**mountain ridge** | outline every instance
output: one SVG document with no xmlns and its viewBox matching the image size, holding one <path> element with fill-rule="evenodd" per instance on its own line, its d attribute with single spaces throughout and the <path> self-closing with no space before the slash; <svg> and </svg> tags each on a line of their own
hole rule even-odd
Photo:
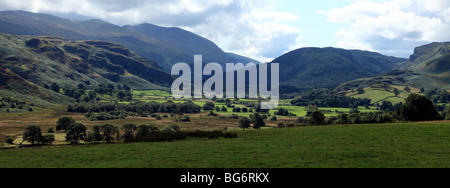
<svg viewBox="0 0 450 188">
<path fill-rule="evenodd" d="M 36 35 L 59 36 L 73 41 L 82 40 L 97 40 L 110 42 L 119 44 L 136 52 L 141 56 L 152 60 L 156 62 L 166 71 L 170 71 L 173 65 L 180 62 L 185 62 L 189 64 L 193 64 L 193 55 L 198 54 L 203 54 L 204 62 L 216 62 L 220 64 L 230 63 L 236 60 L 229 56 L 215 44 L 209 40 L 199 36 L 194 33 L 177 28 L 166 28 L 150 24 L 143 24 L 136 26 L 125 26 L 123 27 L 100 20 L 94 19 L 83 21 L 74 21 L 46 14 L 38 13 L 32 13 L 24 11 L 2 11 L 0 14 L 0 33 L 16 34 L 21 35 Z M 184 43 L 176 40 L 169 40 L 167 35 L 174 37 L 173 32 L 178 33 L 178 39 L 183 39 Z M 160 32 L 152 33 L 146 32 L 138 27 L 140 26 L 146 29 L 150 28 Z M 140 32 L 133 31 L 133 29 L 140 31 Z M 194 40 L 186 40 L 190 38 Z"/>
<path fill-rule="evenodd" d="M 325 48 L 307 47 L 309 48 L 301 48 L 287 53 L 273 60 L 272 63 L 280 63 L 280 79 L 283 85 L 292 85 L 303 88 L 335 87 L 345 82 L 361 78 L 376 76 L 388 71 L 395 67 L 401 62 L 405 61 L 405 59 L 385 56 L 375 52 L 371 52 L 356 50 L 349 50 L 329 47 Z"/>
<path fill-rule="evenodd" d="M 154 84 L 169 85 L 173 79 L 171 75 L 161 69 L 156 63 L 141 57 L 128 49 L 116 44 L 100 41 L 71 41 L 60 37 L 46 36 L 32 36 L 0 34 L 0 64 L 26 80 L 41 86 L 53 83 L 60 83 L 60 85 L 75 85 L 87 82 L 93 84 L 106 84 L 113 83 L 128 84 L 134 88 L 145 88 L 149 87 L 160 88 Z"/>
</svg>

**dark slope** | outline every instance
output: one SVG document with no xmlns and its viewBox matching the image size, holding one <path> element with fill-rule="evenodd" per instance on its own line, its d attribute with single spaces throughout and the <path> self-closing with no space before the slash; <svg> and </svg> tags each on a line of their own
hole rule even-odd
<svg viewBox="0 0 450 188">
<path fill-rule="evenodd" d="M 107 42 L 93 41 L 73 42 L 63 38 L 46 36 L 21 36 L 4 34 L 0 34 L 0 63 L 3 67 L 7 68 L 26 80 L 41 86 L 45 84 L 58 83 L 62 86 L 75 86 L 79 84 L 88 82 L 92 85 L 113 83 L 114 85 L 121 84 L 127 84 L 134 88 L 159 88 L 154 84 L 162 84 L 169 85 L 174 80 L 169 74 L 159 68 L 155 68 L 156 63 L 141 57 L 129 50 L 119 45 Z"/>
<path fill-rule="evenodd" d="M 301 88 L 335 87 L 343 83 L 360 78 L 376 76 L 388 71 L 397 66 L 397 64 L 405 60 L 406 59 L 385 56 L 378 53 L 353 50 L 348 50 L 333 48 L 302 48 L 288 53 L 274 60 L 273 63 L 280 63 L 280 79 L 282 84 L 295 86 Z"/>
</svg>

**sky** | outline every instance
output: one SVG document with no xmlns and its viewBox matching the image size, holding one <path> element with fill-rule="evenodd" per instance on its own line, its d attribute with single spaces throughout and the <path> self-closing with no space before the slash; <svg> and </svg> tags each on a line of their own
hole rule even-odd
<svg viewBox="0 0 450 188">
<path fill-rule="evenodd" d="M 48 13 L 76 20 L 82 20 L 92 18 L 101 19 L 117 25 L 134 25 L 142 23 L 150 23 L 167 27 L 179 27 L 198 34 L 211 40 L 225 51 L 247 56 L 263 62 L 268 62 L 290 51 L 303 47 L 335 47 L 347 49 L 358 49 L 379 52 L 386 55 L 401 57 L 409 57 L 413 52 L 415 47 L 433 42 L 439 42 L 450 41 L 450 0 L 296 0 L 129 0 L 125 1 L 119 0 L 0 0 L 0 10 L 21 10 L 44 13 Z"/>
</svg>

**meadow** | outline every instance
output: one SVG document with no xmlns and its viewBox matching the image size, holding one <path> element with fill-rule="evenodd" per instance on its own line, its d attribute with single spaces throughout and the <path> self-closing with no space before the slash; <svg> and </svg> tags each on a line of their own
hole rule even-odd
<svg viewBox="0 0 450 188">
<path fill-rule="evenodd" d="M 37 167 L 50 168 L 159 168 L 364 168 L 368 167 L 373 168 L 450 168 L 450 122 L 430 122 L 423 123 L 387 124 L 359 125 L 340 125 L 275 129 L 236 131 L 238 138 L 232 139 L 223 138 L 214 140 L 193 138 L 183 141 L 179 141 L 159 143 L 105 144 L 95 145 L 55 146 L 0 150 L 0 168 L 20 167 L 31 168 Z"/>
<path fill-rule="evenodd" d="M 160 120 L 150 117 L 129 117 L 123 119 L 104 121 L 89 121 L 83 114 L 66 112 L 66 106 L 55 106 L 51 108 L 41 109 L 31 112 L 12 113 L 0 112 L 0 168 L 24 167 L 29 168 L 92 168 L 217 168 L 351 168 L 355 167 L 396 168 L 450 167 L 450 122 L 431 122 L 355 125 L 337 125 L 288 128 L 276 128 L 279 122 L 295 122 L 296 117 L 280 117 L 275 121 L 266 120 L 267 126 L 260 130 L 243 130 L 238 127 L 238 120 L 208 117 L 209 110 L 198 114 L 185 114 L 191 116 L 191 122 L 176 122 L 185 131 L 205 130 L 209 131 L 224 130 L 237 133 L 239 138 L 229 139 L 224 138 L 212 139 L 188 138 L 187 140 L 161 143 L 124 143 L 89 145 L 68 145 L 63 132 L 54 133 L 56 140 L 51 146 L 19 147 L 29 145 L 20 139 L 24 129 L 27 125 L 39 125 L 45 134 L 48 128 L 55 128 L 58 118 L 68 116 L 85 125 L 90 130 L 92 126 L 107 123 L 120 127 L 125 124 L 151 124 L 161 128 L 175 122 L 171 115 Z M 146 91 L 134 91 L 134 97 L 143 101 L 165 102 L 172 99 L 163 91 L 148 90 Z M 307 107 L 285 105 L 279 106 L 298 116 L 305 116 L 308 111 Z M 336 116 L 342 113 L 349 113 L 351 109 L 343 108 L 319 108 L 327 116 Z M 234 113 L 229 107 L 228 112 L 214 112 L 222 116 L 236 114 L 240 116 L 248 116 L 252 113 Z M 232 100 L 233 105 L 242 108 L 246 106 L 239 102 L 253 103 L 257 100 L 243 99 L 239 101 Z M 377 107 L 358 107 L 360 112 L 377 112 Z M 10 145 L 3 142 L 8 135 L 15 138 L 14 144 Z M 201 106 L 212 100 L 198 99 L 194 103 Z M 223 102 L 214 104 L 219 107 L 226 106 Z M 273 116 L 277 109 L 268 112 Z M 185 100 L 173 100 L 178 103 L 185 102 Z M 283 105 L 290 101 L 282 101 Z"/>
</svg>

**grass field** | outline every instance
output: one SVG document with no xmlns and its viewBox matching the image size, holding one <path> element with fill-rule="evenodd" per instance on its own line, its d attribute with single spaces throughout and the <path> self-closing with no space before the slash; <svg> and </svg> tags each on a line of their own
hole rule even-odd
<svg viewBox="0 0 450 188">
<path fill-rule="evenodd" d="M 215 167 L 238 168 L 268 168 L 329 167 L 333 168 L 340 167 L 404 167 L 409 168 L 436 167 L 441 168 L 450 167 L 450 122 L 431 122 L 429 123 L 386 124 L 378 125 L 347 125 L 293 128 L 289 129 L 271 129 L 255 131 L 237 131 L 239 137 L 235 139 L 221 139 L 215 140 L 199 139 L 162 143 L 144 143 L 97 145 L 61 146 L 0 150 L 0 168 L 19 167 L 95 167 L 104 168 L 108 167 L 165 168 L 206 168 Z"/>
</svg>

